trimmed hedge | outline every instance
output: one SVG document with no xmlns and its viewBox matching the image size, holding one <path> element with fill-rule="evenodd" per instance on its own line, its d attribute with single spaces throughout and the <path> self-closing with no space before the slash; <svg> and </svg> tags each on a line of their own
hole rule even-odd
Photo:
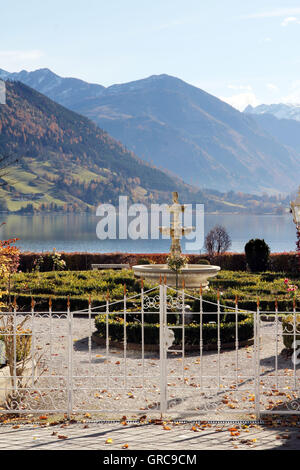
<svg viewBox="0 0 300 470">
<path fill-rule="evenodd" d="M 137 254 L 115 253 L 83 253 L 77 252 L 69 253 L 61 252 L 61 257 L 66 263 L 66 269 L 76 271 L 87 270 L 91 269 L 91 264 L 129 264 L 132 266 L 140 263 L 141 258 L 144 261 L 157 264 L 165 263 L 168 254 Z M 211 260 L 209 260 L 207 255 L 189 255 L 189 264 L 197 264 L 209 261 L 213 264 L 219 265 L 222 270 L 243 271 L 247 270 L 245 253 L 226 253 Z M 297 252 L 290 252 L 288 253 L 274 253 L 270 255 L 270 270 L 279 272 L 290 273 L 294 273 L 299 272 L 298 267 Z M 52 271 L 52 263 L 48 253 L 43 253 L 23 252 L 20 257 L 20 265 L 19 269 L 23 272 L 31 272 L 34 268 L 34 263 L 39 257 L 43 257 L 45 261 L 41 267 L 41 271 Z"/>
<path fill-rule="evenodd" d="M 109 270 L 103 271 L 85 271 L 81 272 L 77 271 L 72 272 L 66 271 L 39 273 L 15 273 L 11 281 L 11 297 L 16 296 L 18 305 L 30 311 L 31 296 L 36 300 L 36 309 L 43 310 L 48 309 L 50 295 L 53 303 L 53 310 L 66 310 L 68 295 L 70 298 L 72 310 L 87 309 L 89 297 L 91 295 L 94 305 L 104 304 L 106 299 L 107 291 L 109 291 L 111 299 L 115 301 L 123 298 L 125 283 L 128 295 L 128 297 L 140 292 L 141 286 L 140 281 L 134 277 L 133 271 L 127 270 L 121 271 Z M 5 289 L 6 285 L 0 279 L 0 288 Z M 8 302 L 8 295 L 4 295 L 4 300 Z"/>
<path fill-rule="evenodd" d="M 109 334 L 111 340 L 120 342 L 124 340 L 124 320 L 121 318 L 113 318 L 109 317 Z M 141 344 L 142 339 L 141 336 L 142 333 L 141 324 L 137 322 L 126 322 L 126 333 L 128 343 L 134 343 Z M 203 338 L 203 346 L 217 344 L 217 324 L 204 323 L 202 326 Z M 159 344 L 159 323 L 152 324 L 144 323 L 144 340 L 145 344 Z M 239 341 L 244 341 L 253 337 L 253 320 L 250 316 L 239 322 L 238 329 Z M 229 322 L 227 323 L 221 323 L 220 334 L 222 344 L 235 342 L 235 335 L 236 327 L 235 322 Z M 199 345 L 199 324 L 191 324 L 185 326 L 185 345 Z M 100 337 L 106 338 L 106 316 L 102 314 L 95 317 L 95 326 Z M 174 345 L 180 345 L 182 341 L 182 333 L 180 329 L 174 329 L 175 338 Z"/>
<path fill-rule="evenodd" d="M 245 300 L 239 298 L 238 305 L 239 310 L 244 310 L 254 312 L 257 310 L 257 299 L 249 300 Z M 260 311 L 271 312 L 275 312 L 276 303 L 276 299 L 260 299 Z M 278 299 L 277 303 L 279 312 L 291 312 L 293 309 L 293 300 L 289 298 L 290 299 Z M 207 301 L 217 303 L 217 298 L 216 294 L 210 293 L 212 294 L 205 294 L 202 299 Z M 234 300 L 223 299 L 222 297 L 221 301 L 222 305 L 233 308 L 236 306 Z M 216 311 L 216 306 L 212 306 L 203 301 L 203 311 L 206 312 L 212 311 Z M 199 300 L 195 300 L 192 307 L 192 311 L 197 312 L 199 311 Z"/>
</svg>

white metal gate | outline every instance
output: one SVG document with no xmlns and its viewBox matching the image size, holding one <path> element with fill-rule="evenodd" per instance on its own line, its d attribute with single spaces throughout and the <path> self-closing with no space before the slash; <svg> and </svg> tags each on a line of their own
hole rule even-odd
<svg viewBox="0 0 300 470">
<path fill-rule="evenodd" d="M 13 312 L 1 313 L 0 338 L 0 361 L 4 354 L 3 347 L 5 343 L 7 366 L 0 368 L 0 413 L 63 413 L 72 414 L 89 412 L 100 418 L 108 415 L 118 418 L 121 414 L 180 417 L 222 419 L 232 413 L 241 418 L 251 415 L 258 418 L 261 413 L 296 414 L 300 413 L 299 398 L 300 374 L 296 353 L 293 357 L 281 355 L 284 335 L 292 341 L 300 340 L 299 321 L 296 311 L 290 312 L 288 322 L 281 322 L 282 311 L 262 312 L 258 309 L 254 312 L 240 310 L 237 303 L 233 307 L 223 306 L 219 299 L 216 304 L 204 300 L 202 293 L 195 295 L 184 289 L 176 290 L 163 284 L 131 297 L 124 291 L 124 299 L 114 302 L 106 301 L 103 305 L 83 311 L 71 311 L 69 305 L 65 312 L 53 312 L 50 303 L 48 312 L 36 312 L 33 304 L 30 312 L 19 312 L 16 306 Z M 245 340 L 245 332 L 253 328 L 253 340 Z M 190 302 L 198 302 L 199 309 L 189 311 Z M 95 335 L 95 313 L 97 312 L 99 333 Z M 243 324 L 243 317 L 245 313 L 249 316 Z"/>
</svg>

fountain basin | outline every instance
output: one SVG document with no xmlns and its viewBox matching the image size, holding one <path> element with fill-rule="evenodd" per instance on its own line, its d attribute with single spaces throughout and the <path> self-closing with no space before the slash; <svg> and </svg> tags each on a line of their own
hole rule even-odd
<svg viewBox="0 0 300 470">
<path fill-rule="evenodd" d="M 194 264 L 189 264 L 184 267 L 178 275 L 178 288 L 181 288 L 184 279 L 186 289 L 187 288 L 199 288 L 201 284 L 205 288 L 208 284 L 208 279 L 217 275 L 221 268 L 218 266 Z M 163 281 L 165 276 L 166 278 L 167 286 L 176 287 L 176 273 L 169 268 L 167 264 L 157 264 L 153 265 L 149 265 L 137 265 L 132 268 L 136 276 L 151 282 L 156 283 L 160 283 L 160 276 Z"/>
</svg>

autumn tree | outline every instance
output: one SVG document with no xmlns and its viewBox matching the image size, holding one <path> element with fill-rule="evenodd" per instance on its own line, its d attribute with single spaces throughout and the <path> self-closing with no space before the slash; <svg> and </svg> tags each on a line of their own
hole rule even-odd
<svg viewBox="0 0 300 470">
<path fill-rule="evenodd" d="M 4 294 L 8 294 L 9 305 L 11 302 L 11 278 L 13 274 L 17 271 L 19 265 L 20 251 L 18 247 L 14 246 L 14 244 L 18 239 L 10 239 L 4 241 L 0 239 L 0 275 L 1 279 L 5 281 L 6 287 L 6 291 L 0 293 L 0 298 Z M 6 306 L 2 303 L 0 303 L 0 308 Z"/>
</svg>

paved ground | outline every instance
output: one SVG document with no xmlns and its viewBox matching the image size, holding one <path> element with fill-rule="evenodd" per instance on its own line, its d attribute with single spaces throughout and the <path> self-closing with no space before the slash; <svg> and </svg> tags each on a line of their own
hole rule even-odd
<svg viewBox="0 0 300 470">
<path fill-rule="evenodd" d="M 143 358 L 141 351 L 130 350 L 126 351 L 111 348 L 107 357 L 105 348 L 91 342 L 91 336 L 95 329 L 93 320 L 86 318 L 74 318 L 70 338 L 68 320 L 64 317 L 46 317 L 30 319 L 27 325 L 34 332 L 33 343 L 34 357 L 42 356 L 39 371 L 42 375 L 37 381 L 30 372 L 28 379 L 29 392 L 26 407 L 28 411 L 37 409 L 41 412 L 66 410 L 68 397 L 67 389 L 69 353 L 72 349 L 72 365 L 70 369 L 73 380 L 73 410 L 78 413 L 90 410 L 102 412 L 111 411 L 119 418 L 120 411 L 127 414 L 157 409 L 160 398 L 160 361 L 157 353 L 146 353 Z M 184 412 L 188 412 L 190 420 L 207 410 L 217 413 L 217 419 L 223 419 L 223 415 L 229 411 L 240 412 L 234 419 L 243 419 L 242 412 L 254 413 L 255 409 L 254 397 L 255 389 L 255 354 L 252 346 L 231 350 L 224 350 L 219 354 L 215 351 L 205 351 L 201 354 L 193 353 L 183 357 L 177 351 L 169 354 L 166 373 L 168 377 L 167 386 L 168 404 L 174 418 L 178 418 Z M 261 408 L 269 410 L 284 407 L 288 410 L 294 411 L 300 408 L 298 393 L 300 374 L 300 367 L 295 368 L 290 358 L 284 357 L 280 353 L 283 348 L 281 323 L 276 331 L 275 323 L 263 323 L 261 328 L 260 361 Z"/>
<path fill-rule="evenodd" d="M 283 425 L 236 425 L 201 424 L 151 423 L 138 424 L 126 423 L 105 424 L 92 422 L 88 417 L 84 422 L 52 424 L 21 424 L 11 423 L 0 426 L 0 450 L 28 449 L 37 450 L 63 449 L 68 450 L 123 450 L 169 450 L 193 451 L 197 450 L 274 449 L 300 449 L 300 425 L 292 421 Z M 115 417 L 120 418 L 120 410 L 129 417 L 138 418 L 138 413 L 147 412 L 159 399 L 159 361 L 156 355 L 147 354 L 142 359 L 140 353 L 129 351 L 125 359 L 120 350 L 110 350 L 108 361 L 105 356 L 105 350 L 88 340 L 94 329 L 93 321 L 77 318 L 73 322 L 72 343 L 74 349 L 72 371 L 77 391 L 74 395 L 74 411 L 97 410 L 104 411 L 109 409 L 115 411 Z M 254 352 L 252 347 L 223 352 L 219 355 L 214 352 L 205 352 L 202 357 L 190 355 L 184 359 L 175 355 L 168 360 L 168 397 L 171 402 L 173 420 L 177 419 L 176 412 L 181 402 L 189 413 L 189 420 L 196 419 L 202 406 L 220 421 L 225 411 L 228 419 L 242 419 L 254 412 L 255 404 L 253 393 Z M 34 329 L 36 334 L 34 347 L 37 352 L 43 351 L 43 365 L 45 373 L 32 387 L 28 411 L 37 408 L 44 414 L 59 407 L 66 411 L 66 389 L 68 349 L 68 326 L 65 318 L 36 319 Z M 277 332 L 274 323 L 262 325 L 262 341 L 260 346 L 261 408 L 277 410 L 285 403 L 288 410 L 299 411 L 299 399 L 298 394 L 300 370 L 291 363 L 291 359 L 279 354 L 282 348 L 281 329 Z M 138 397 L 144 381 L 149 381 L 146 398 Z M 116 390 L 120 384 L 125 388 L 125 394 Z M 139 411 L 136 416 L 128 412 L 127 408 Z M 203 395 L 201 385 L 205 388 L 207 393 Z"/>
<path fill-rule="evenodd" d="M 180 450 L 184 451 L 209 450 L 221 450 L 250 449 L 257 450 L 266 449 L 293 450 L 300 449 L 300 426 L 295 425 L 286 427 L 273 425 L 269 427 L 262 425 L 239 426 L 231 424 L 221 425 L 214 424 L 210 425 L 176 424 L 172 423 L 162 424 L 107 424 L 86 422 L 66 425 L 62 424 L 43 427 L 39 425 L 1 425 L 0 430 L 0 450 L 107 450 L 112 451 L 126 449 L 133 451 L 138 450 Z"/>
</svg>

